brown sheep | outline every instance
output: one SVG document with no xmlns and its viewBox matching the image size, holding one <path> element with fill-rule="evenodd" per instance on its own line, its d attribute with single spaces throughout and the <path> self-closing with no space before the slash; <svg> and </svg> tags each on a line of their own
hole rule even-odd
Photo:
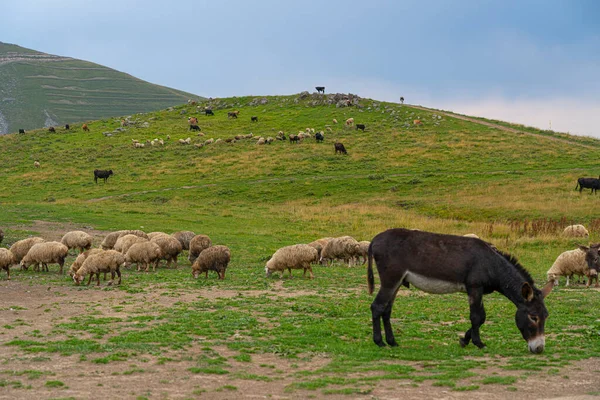
<svg viewBox="0 0 600 400">
<path fill-rule="evenodd" d="M 161 250 L 161 255 L 160 259 L 165 259 L 167 262 L 168 269 L 173 261 L 176 269 L 177 265 L 177 258 L 182 249 L 181 243 L 176 239 L 171 236 L 157 236 L 150 241 L 157 244 Z"/>
<path fill-rule="evenodd" d="M 212 243 L 211 239 L 206 235 L 197 235 L 192 238 L 189 244 L 189 253 L 188 260 L 193 264 L 204 249 L 211 247 Z"/>
<path fill-rule="evenodd" d="M 312 280 L 314 277 L 311 265 L 312 263 L 316 263 L 318 259 L 318 253 L 316 249 L 306 244 L 298 244 L 296 245 L 286 246 L 277 250 L 266 264 L 265 268 L 266 276 L 269 277 L 274 271 L 280 271 L 283 278 L 284 269 L 288 269 L 290 277 L 292 276 L 291 269 L 304 269 L 303 277 L 308 270 Z"/>
<path fill-rule="evenodd" d="M 190 231 L 179 231 L 177 232 L 176 232 L 171 235 L 181 243 L 183 251 L 184 250 L 189 250 L 190 246 L 190 242 L 193 237 L 196 236 L 194 232 Z"/>
<path fill-rule="evenodd" d="M 113 249 L 114 246 L 118 238 L 127 234 L 132 234 L 148 239 L 148 235 L 144 232 L 139 230 L 121 230 L 110 233 L 106 236 L 101 244 L 101 247 L 106 250 Z"/>
<path fill-rule="evenodd" d="M 127 234 L 120 237 L 117 241 L 114 246 L 114 250 L 121 252 L 122 254 L 126 254 L 128 250 L 133 244 L 142 242 L 146 242 L 149 240 L 142 237 L 135 235 L 131 234 Z"/>
<path fill-rule="evenodd" d="M 210 270 L 216 271 L 221 280 L 225 278 L 225 272 L 231 257 L 230 251 L 228 247 L 221 245 L 217 245 L 204 250 L 198 257 L 192 267 L 192 273 L 194 278 L 198 278 L 200 273 L 205 272 L 205 277 L 207 278 L 209 269 Z"/>
<path fill-rule="evenodd" d="M 83 263 L 90 255 L 99 253 L 104 251 L 106 250 L 96 248 L 95 249 L 91 249 L 79 254 L 78 256 L 70 267 L 68 272 L 69 276 L 73 277 L 76 272 L 80 269 Z M 105 278 L 106 280 L 106 275 Z"/>
</svg>

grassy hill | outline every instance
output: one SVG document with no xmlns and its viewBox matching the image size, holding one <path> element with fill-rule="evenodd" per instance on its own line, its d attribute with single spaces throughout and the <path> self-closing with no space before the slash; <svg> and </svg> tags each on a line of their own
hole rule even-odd
<svg viewBox="0 0 600 400">
<path fill-rule="evenodd" d="M 198 96 L 173 89 L 149 83 L 122 72 L 86 61 L 43 53 L 13 45 L 0 42 L 0 134 L 19 131 L 17 129 L 31 129 L 97 119 L 114 115 L 125 115 L 156 110 L 187 101 Z"/>
<path fill-rule="evenodd" d="M 315 267 L 315 279 L 273 279 L 264 279 L 264 263 L 277 248 L 329 236 L 353 235 L 357 240 L 368 240 L 388 227 L 405 227 L 451 234 L 475 233 L 516 256 L 541 287 L 556 256 L 580 242 L 599 242 L 598 196 L 574 191 L 577 177 L 599 175 L 597 157 L 600 141 L 513 126 L 515 132 L 456 118 L 443 113 L 361 98 L 357 106 L 337 108 L 334 96 L 306 95 L 225 98 L 211 101 L 215 116 L 204 116 L 196 106 L 185 105 L 132 117 L 132 124 L 120 130 L 120 116 L 88 123 L 91 132 L 58 129 L 55 135 L 44 130 L 1 136 L 0 215 L 8 244 L 35 233 L 37 221 L 51 221 L 60 226 L 99 230 L 142 229 L 148 232 L 186 230 L 208 234 L 214 243 L 228 245 L 233 253 L 226 281 L 192 279 L 187 261 L 180 256 L 181 267 L 144 274 L 126 270 L 122 286 L 102 289 L 102 300 L 81 300 L 97 289 L 79 288 L 56 274 L 14 270 L 11 284 L 58 289 L 63 297 L 50 308 L 58 313 L 74 298 L 95 314 L 58 314 L 50 327 L 35 328 L 35 320 L 26 319 L 20 336 L 6 326 L 21 326 L 9 320 L 3 329 L 11 354 L 44 353 L 52 363 L 60 354 L 77 355 L 74 368 L 106 368 L 107 376 L 122 364 L 144 366 L 146 381 L 166 363 L 169 368 L 182 368 L 181 377 L 209 374 L 215 379 L 200 388 L 216 395 L 227 385 L 253 393 L 247 382 L 276 382 L 262 393 L 307 395 L 346 394 L 383 396 L 378 388 L 407 383 L 425 390 L 472 390 L 497 385 L 501 397 L 508 389 L 523 396 L 536 373 L 537 391 L 549 382 L 570 375 L 564 371 L 571 362 L 600 356 L 598 290 L 557 288 L 546 300 L 551 317 L 547 322 L 546 352 L 531 357 L 514 324 L 514 306 L 499 293 L 484 297 L 488 319 L 481 333 L 488 349 L 460 348 L 456 338 L 468 328 L 468 304 L 465 294 L 430 296 L 413 289 L 401 289 L 393 314 L 399 349 L 379 349 L 372 343 L 369 306 L 373 298 L 366 293 L 365 268 Z M 308 138 L 298 145 L 280 141 L 260 146 L 250 139 L 198 147 L 177 143 L 190 136 L 193 144 L 245 134 L 274 137 L 281 129 L 288 135 L 308 128 L 326 131 L 324 144 Z M 561 237 L 563 226 L 581 222 L 591 231 L 589 240 Z M 93 169 L 112 169 L 115 173 L 106 184 L 93 182 Z M 133 149 L 132 140 L 144 141 L 162 137 L 166 145 Z M 203 136 L 188 130 L 187 117 L 197 115 Z M 364 133 L 343 125 L 349 116 L 368 127 Z M 67 386 L 78 387 L 77 373 L 61 375 Z M 336 140 L 345 144 L 348 156 L 333 154 Z M 227 111 L 240 110 L 239 119 L 227 119 Z M 145 390 L 162 393 L 170 384 Z M 151 397 L 145 391 L 130 389 L 133 394 Z M 122 299 L 115 303 L 104 301 L 111 296 Z"/>
</svg>

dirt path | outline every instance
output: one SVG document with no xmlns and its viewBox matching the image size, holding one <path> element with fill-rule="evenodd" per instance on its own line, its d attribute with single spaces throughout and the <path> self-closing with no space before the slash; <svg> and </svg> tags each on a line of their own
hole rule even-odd
<svg viewBox="0 0 600 400">
<path fill-rule="evenodd" d="M 428 108 L 415 105 L 406 105 L 408 107 L 438 114 L 445 115 L 445 116 L 470 122 L 508 132 L 536 137 L 536 138 L 554 141 L 577 146 L 593 150 L 599 150 L 599 147 L 584 144 L 563 139 L 529 132 L 523 131 L 497 124 L 461 115 Z"/>
</svg>

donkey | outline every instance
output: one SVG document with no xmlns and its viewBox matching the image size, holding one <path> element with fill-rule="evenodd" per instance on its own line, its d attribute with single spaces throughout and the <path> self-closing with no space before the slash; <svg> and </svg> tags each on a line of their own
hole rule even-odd
<svg viewBox="0 0 600 400">
<path fill-rule="evenodd" d="M 390 229 L 379 234 L 372 240 L 368 252 L 368 285 L 369 293 L 373 293 L 374 283 L 372 262 L 375 258 L 381 283 L 381 287 L 371 306 L 374 342 L 381 347 L 386 346 L 382 340 L 380 320 L 382 316 L 385 330 L 386 342 L 391 346 L 397 346 L 390 321 L 392 307 L 398 290 L 402 284 L 407 287 L 411 284 L 420 289 L 429 293 L 440 294 L 456 292 L 466 292 L 469 298 L 471 326 L 460 340 L 460 344 L 463 348 L 472 340 L 474 345 L 480 348 L 486 347 L 480 338 L 480 326 L 485 322 L 486 316 L 482 299 L 483 295 L 497 291 L 505 296 L 516 305 L 516 324 L 532 353 L 542 353 L 545 345 L 544 326 L 548 313 L 543 300 L 552 289 L 552 282 L 548 282 L 541 291 L 536 288 L 530 275 L 518 262 L 515 258 L 496 249 L 480 239 L 404 229 Z"/>
</svg>

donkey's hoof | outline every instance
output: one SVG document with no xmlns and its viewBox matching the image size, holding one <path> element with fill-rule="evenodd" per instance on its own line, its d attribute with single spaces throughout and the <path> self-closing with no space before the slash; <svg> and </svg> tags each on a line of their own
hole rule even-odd
<svg viewBox="0 0 600 400">
<path fill-rule="evenodd" d="M 387 345 L 382 341 L 374 341 L 377 346 L 381 347 L 385 347 Z"/>
<path fill-rule="evenodd" d="M 469 342 L 463 338 L 459 338 L 459 342 L 461 347 L 464 348 L 467 346 Z"/>
<path fill-rule="evenodd" d="M 392 347 L 397 347 L 398 345 L 398 343 L 394 340 L 387 340 L 387 344 Z"/>
<path fill-rule="evenodd" d="M 479 349 L 483 349 L 487 347 L 486 346 L 484 343 L 480 342 L 481 343 L 474 343 Z"/>
</svg>

